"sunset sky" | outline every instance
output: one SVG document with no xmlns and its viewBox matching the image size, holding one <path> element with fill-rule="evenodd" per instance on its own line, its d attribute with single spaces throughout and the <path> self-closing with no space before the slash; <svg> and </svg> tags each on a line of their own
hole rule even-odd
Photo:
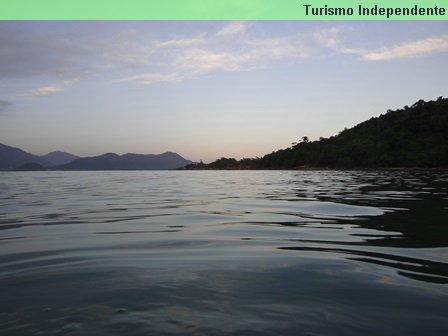
<svg viewBox="0 0 448 336">
<path fill-rule="evenodd" d="M 29 22 L 1 22 L 0 26 L 0 142 L 39 155 L 58 149 L 82 156 L 98 155 L 106 152 L 155 154 L 173 150 L 188 159 L 210 161 L 223 156 L 240 158 L 259 156 L 290 145 L 305 135 L 312 140 L 337 134 L 341 130 L 392 109 L 410 105 L 420 99 L 432 99 L 448 95 L 448 21 L 353 21 L 347 22 L 265 21 L 243 22 L 209 21 Z"/>
</svg>

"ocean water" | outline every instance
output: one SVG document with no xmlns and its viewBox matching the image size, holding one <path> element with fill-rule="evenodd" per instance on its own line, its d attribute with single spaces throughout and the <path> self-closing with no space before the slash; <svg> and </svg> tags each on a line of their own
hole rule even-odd
<svg viewBox="0 0 448 336">
<path fill-rule="evenodd" d="M 448 171 L 127 171 L 120 172 L 0 172 L 0 335 L 340 335 L 448 335 Z"/>
</svg>

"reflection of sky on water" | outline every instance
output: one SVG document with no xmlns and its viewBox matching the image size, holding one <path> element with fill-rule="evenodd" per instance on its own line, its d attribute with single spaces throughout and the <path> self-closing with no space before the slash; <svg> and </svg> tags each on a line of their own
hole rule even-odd
<svg viewBox="0 0 448 336">
<path fill-rule="evenodd" d="M 444 310 L 448 302 L 447 229 L 447 177 L 445 172 L 409 171 L 304 171 L 229 171 L 225 172 L 79 172 L 2 173 L 0 196 L 0 284 L 4 289 L 0 314 L 1 335 L 25 335 L 40 332 L 67 335 L 106 335 L 207 334 L 307 335 L 416 334 L 444 335 L 447 331 Z"/>
</svg>

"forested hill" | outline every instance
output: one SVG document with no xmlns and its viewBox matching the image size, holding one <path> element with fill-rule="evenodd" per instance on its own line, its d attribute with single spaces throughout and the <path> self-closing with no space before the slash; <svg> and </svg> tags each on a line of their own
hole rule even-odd
<svg viewBox="0 0 448 336">
<path fill-rule="evenodd" d="M 366 121 L 350 129 L 345 129 L 337 135 L 329 138 L 322 138 L 317 141 L 309 141 L 305 135 L 300 142 L 291 147 L 273 152 L 258 159 L 244 159 L 239 161 L 223 158 L 207 165 L 203 168 L 256 169 L 281 169 L 305 167 L 352 168 L 373 168 L 412 167 L 417 168 L 448 167 L 448 99 L 440 97 L 435 101 L 418 101 L 410 107 L 406 106 L 402 109 L 393 111 L 389 110 L 385 114 Z"/>
</svg>

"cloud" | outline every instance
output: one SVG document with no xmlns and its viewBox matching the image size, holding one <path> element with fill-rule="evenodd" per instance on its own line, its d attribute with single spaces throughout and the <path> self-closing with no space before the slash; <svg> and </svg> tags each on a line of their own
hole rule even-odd
<svg viewBox="0 0 448 336">
<path fill-rule="evenodd" d="M 6 22 L 0 23 L 0 79 L 20 78 L 38 76 L 60 76 L 72 68 L 77 68 L 76 63 L 79 55 L 85 53 L 83 44 L 73 43 L 59 33 L 51 31 L 42 31 L 29 29 L 27 24 L 18 24 Z"/>
<path fill-rule="evenodd" d="M 0 114 L 4 112 L 11 104 L 11 102 L 6 100 L 0 100 Z"/>
<path fill-rule="evenodd" d="M 358 55 L 364 61 L 381 61 L 409 57 L 415 57 L 448 50 L 448 37 L 434 37 L 381 49 L 359 48 L 344 44 L 344 33 L 352 29 L 341 25 L 304 32 L 289 30 L 286 35 L 276 36 L 271 32 L 261 29 L 248 30 L 249 25 L 257 24 L 243 21 L 236 21 L 222 24 L 215 35 L 187 31 L 179 37 L 170 39 L 166 32 L 171 30 L 159 29 L 157 35 L 152 34 L 152 30 L 143 25 L 133 29 L 128 24 L 86 23 L 29 22 L 25 23 L 7 22 L 0 22 L 0 81 L 21 80 L 25 88 L 31 79 L 55 80 L 57 90 L 30 91 L 27 95 L 34 96 L 60 92 L 64 86 L 96 76 L 113 76 L 123 81 L 149 84 L 175 82 L 193 78 L 201 74 L 219 71 L 231 72 L 252 70 L 264 68 L 275 62 L 296 61 L 312 57 L 320 51 L 328 53 L 328 48 L 336 53 Z M 168 36 L 165 40 L 156 40 L 161 36 Z M 245 38 L 234 38 L 243 35 Z"/>
<path fill-rule="evenodd" d="M 47 87 L 42 87 L 33 89 L 29 91 L 24 95 L 27 96 L 31 96 L 36 97 L 49 95 L 61 92 L 64 90 L 60 87 L 56 86 L 45 86 Z"/>
<path fill-rule="evenodd" d="M 243 57 L 225 52 L 219 52 L 208 50 L 194 49 L 192 50 L 187 50 L 175 60 L 175 66 L 181 70 L 196 73 L 205 73 L 218 70 L 225 71 L 235 71 L 241 68 L 242 58 Z"/>
<path fill-rule="evenodd" d="M 216 71 L 224 71 L 228 72 L 245 71 L 263 68 L 269 63 L 277 60 L 300 59 L 308 57 L 311 52 L 295 41 L 287 38 L 272 38 L 270 39 L 258 39 L 247 41 L 241 49 L 232 51 L 221 51 L 202 49 L 190 49 L 185 51 L 177 57 L 174 63 L 176 68 L 194 74 L 206 73 Z"/>
<path fill-rule="evenodd" d="M 7 84 L 10 79 L 21 81 L 22 89 L 29 85 L 30 78 L 35 83 L 46 83 L 50 79 L 59 85 L 36 88 L 24 94 L 30 96 L 42 96 L 63 91 L 67 86 L 93 77 L 101 78 L 119 78 L 115 82 L 133 82 L 142 84 L 173 83 L 192 79 L 204 74 L 216 72 L 234 72 L 261 69 L 282 62 L 292 63 L 311 58 L 320 53 L 345 54 L 357 55 L 363 61 L 381 61 L 409 57 L 415 57 L 448 50 L 448 37 L 435 37 L 379 49 L 365 47 L 370 41 L 365 39 L 361 40 L 364 48 L 357 48 L 357 45 L 346 45 L 345 32 L 351 31 L 350 27 L 339 25 L 304 32 L 289 30 L 287 34 L 276 35 L 274 31 L 259 29 L 248 30 L 249 25 L 257 24 L 238 21 L 222 24 L 216 34 L 189 30 L 175 38 L 170 38 L 170 30 L 162 30 L 155 35 L 144 26 L 132 30 L 126 25 L 91 23 L 93 27 L 102 27 L 93 34 L 86 34 L 88 26 L 71 23 L 31 23 L 21 24 L 4 22 L 0 22 L 0 80 Z"/>
<path fill-rule="evenodd" d="M 90 61 L 92 63 L 91 70 L 99 72 L 113 68 L 124 69 L 141 67 L 147 65 L 149 60 L 157 49 L 154 42 L 145 35 L 133 30 L 125 30 L 107 37 L 94 37 L 86 42 L 89 46 L 90 50 L 94 51 L 95 55 L 89 55 Z"/>
<path fill-rule="evenodd" d="M 204 38 L 205 34 L 200 34 L 202 35 L 193 38 L 175 39 L 170 40 L 163 42 L 158 43 L 156 46 L 159 48 L 184 48 L 188 47 L 197 46 L 205 43 L 205 39 Z"/>
<path fill-rule="evenodd" d="M 266 32 L 259 31 L 242 39 L 222 38 L 217 37 L 232 37 L 246 32 L 248 26 L 246 22 L 235 21 L 224 25 L 215 35 L 209 36 L 204 32 L 172 39 L 156 40 L 149 30 L 140 30 L 126 29 L 118 30 L 106 24 L 92 23 L 93 27 L 103 27 L 94 34 L 85 34 L 87 28 L 73 23 L 63 24 L 64 29 L 55 29 L 61 27 L 56 23 L 29 23 L 22 25 L 15 23 L 0 23 L 0 80 L 19 79 L 55 79 L 61 84 L 28 91 L 25 96 L 42 96 L 59 92 L 66 86 L 96 76 L 106 76 L 112 74 L 118 79 L 113 82 L 134 82 L 143 84 L 172 83 L 194 78 L 201 74 L 219 71 L 233 72 L 260 69 L 275 61 L 301 59 L 309 56 L 309 48 L 305 48 L 302 42 L 296 35 L 277 37 L 268 36 Z"/>
<path fill-rule="evenodd" d="M 125 82 L 134 82 L 142 84 L 173 83 L 190 80 L 206 73 L 247 71 L 266 67 L 271 62 L 286 60 L 296 60 L 310 57 L 312 53 L 310 49 L 304 46 L 303 41 L 296 35 L 288 37 L 248 37 L 244 39 L 228 40 L 224 43 L 218 39 L 202 34 L 192 38 L 174 39 L 156 43 L 151 70 L 156 71 L 145 72 L 112 81 L 116 83 Z M 222 30 L 234 27 L 232 31 L 237 32 L 233 22 Z M 167 51 L 174 48 L 176 51 Z"/>
<path fill-rule="evenodd" d="M 69 77 L 66 79 L 62 81 L 63 85 L 70 85 L 76 83 L 82 79 L 87 77 L 87 74 L 81 75 L 83 74 L 80 74 L 76 76 Z"/>
<path fill-rule="evenodd" d="M 448 36 L 444 36 L 446 37 L 430 38 L 424 39 L 387 48 L 377 51 L 365 52 L 361 55 L 363 59 L 369 61 L 380 61 L 404 58 L 414 57 L 426 55 L 438 52 L 448 51 Z"/>
<path fill-rule="evenodd" d="M 278 38 L 267 38 L 248 41 L 248 45 L 251 49 L 248 53 L 248 55 L 252 60 L 263 61 L 282 60 L 289 59 L 302 59 L 310 57 L 312 53 L 311 49 L 305 46 L 299 39 L 292 37 L 282 37 Z"/>
<path fill-rule="evenodd" d="M 341 29 L 342 28 L 334 27 L 330 27 L 332 28 L 324 29 L 319 31 L 314 34 L 317 41 L 317 42 L 330 49 L 335 49 L 339 48 L 340 44 L 339 33 L 340 35 Z"/>
<path fill-rule="evenodd" d="M 315 33 L 314 36 L 317 43 L 327 48 L 343 54 L 362 54 L 366 52 L 365 49 L 355 48 L 351 48 L 345 47 L 342 43 L 340 38 L 340 34 L 346 30 L 346 28 L 338 27 L 332 27 L 330 28 L 321 30 Z"/>
<path fill-rule="evenodd" d="M 216 36 L 226 37 L 230 37 L 241 34 L 247 30 L 247 24 L 244 22 L 240 21 L 236 21 L 230 23 L 216 33 Z"/>
<path fill-rule="evenodd" d="M 340 34 L 343 30 L 337 27 L 334 27 L 322 30 L 316 33 L 315 36 L 317 42 L 327 48 L 343 54 L 355 54 L 360 55 L 363 60 L 370 61 L 381 61 L 422 56 L 432 54 L 438 52 L 448 51 L 448 36 L 440 37 L 432 37 L 420 40 L 402 44 L 390 47 L 386 47 L 379 50 L 371 50 L 360 48 L 348 48 L 343 45 L 340 38 Z"/>
<path fill-rule="evenodd" d="M 180 77 L 175 73 L 167 74 L 155 74 L 148 73 L 144 74 L 141 74 L 121 79 L 113 81 L 117 83 L 124 82 L 135 82 L 148 85 L 149 84 L 173 82 L 178 82 L 180 81 Z"/>
<path fill-rule="evenodd" d="M 124 30 L 117 33 L 102 34 L 100 29 L 98 34 L 87 34 L 82 31 L 83 25 L 77 26 L 73 23 L 62 24 L 64 29 L 60 29 L 61 23 L 28 22 L 24 23 L 10 22 L 0 22 L 0 80 L 42 77 L 52 77 L 72 83 L 74 78 L 88 77 L 112 69 L 131 69 L 146 65 L 155 48 L 154 42 L 148 37 L 132 30 Z M 98 26 L 106 28 L 107 24 L 94 23 Z"/>
</svg>

